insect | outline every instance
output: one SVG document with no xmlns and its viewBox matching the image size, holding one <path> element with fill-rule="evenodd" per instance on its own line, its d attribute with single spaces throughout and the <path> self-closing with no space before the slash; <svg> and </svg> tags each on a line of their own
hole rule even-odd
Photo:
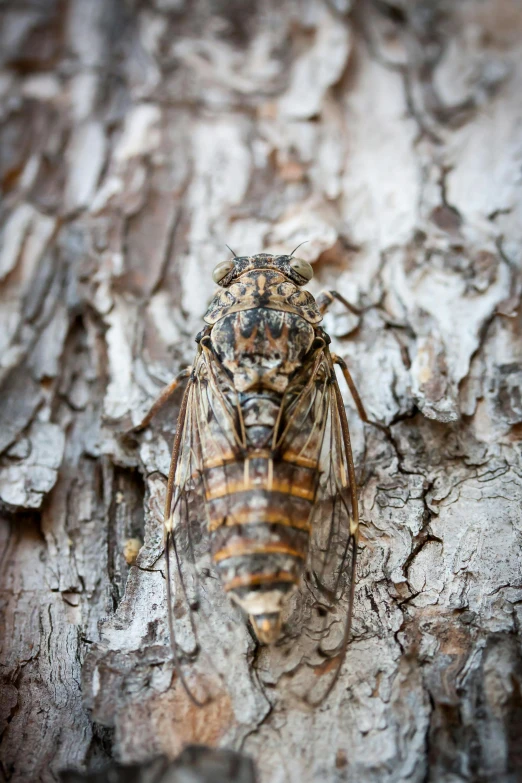
<svg viewBox="0 0 522 783">
<path fill-rule="evenodd" d="M 292 255 L 261 254 L 222 261 L 214 269 L 213 278 L 219 287 L 204 316 L 205 326 L 197 337 L 196 359 L 163 392 L 136 430 L 145 427 L 183 379 L 187 380 L 178 419 L 167 486 L 164 517 L 169 625 L 174 659 L 179 676 L 191 698 L 198 704 L 182 673 L 172 614 L 171 559 L 176 561 L 180 578 L 180 538 L 189 535 L 194 524 L 191 500 L 196 496 L 203 497 L 211 556 L 228 596 L 246 615 L 259 642 L 274 644 L 281 635 L 282 614 L 290 596 L 303 578 L 326 605 L 335 606 L 342 592 L 348 598 L 342 633 L 337 649 L 334 675 L 322 699 L 330 693 L 338 677 L 350 635 L 359 522 L 356 481 L 347 417 L 333 365 L 339 365 L 363 420 L 369 421 L 344 360 L 329 352 L 330 339 L 320 324 L 334 298 L 353 308 L 336 292 L 325 292 L 316 299 L 302 287 L 314 276 L 311 264 Z"/>
</svg>

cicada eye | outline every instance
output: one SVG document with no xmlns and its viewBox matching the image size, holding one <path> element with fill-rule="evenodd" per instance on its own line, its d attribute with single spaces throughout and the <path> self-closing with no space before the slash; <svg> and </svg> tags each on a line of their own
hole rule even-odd
<svg viewBox="0 0 522 783">
<path fill-rule="evenodd" d="M 291 268 L 308 281 L 312 279 L 313 275 L 313 269 L 311 265 L 306 261 L 298 258 L 293 258 L 290 262 Z"/>
<path fill-rule="evenodd" d="M 222 279 L 233 269 L 234 265 L 234 261 L 230 259 L 229 260 L 218 263 L 214 269 L 212 275 L 213 279 L 215 283 L 219 284 Z"/>
</svg>

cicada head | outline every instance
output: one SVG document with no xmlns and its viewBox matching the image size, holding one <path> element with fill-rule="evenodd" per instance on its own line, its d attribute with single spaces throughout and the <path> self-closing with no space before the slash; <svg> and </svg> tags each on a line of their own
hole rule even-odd
<svg viewBox="0 0 522 783">
<path fill-rule="evenodd" d="M 305 260 L 286 255 L 275 255 L 262 253 L 253 256 L 243 257 L 237 257 L 218 263 L 213 272 L 213 279 L 219 285 L 226 288 L 243 275 L 254 270 L 277 270 L 298 286 L 305 285 L 313 276 L 312 266 Z"/>
</svg>

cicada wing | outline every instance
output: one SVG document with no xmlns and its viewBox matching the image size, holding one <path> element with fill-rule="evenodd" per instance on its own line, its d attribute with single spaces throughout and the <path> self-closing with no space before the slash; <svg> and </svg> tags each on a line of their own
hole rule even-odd
<svg viewBox="0 0 522 783">
<path fill-rule="evenodd" d="M 208 521 L 204 502 L 206 486 L 203 464 L 226 462 L 233 455 L 238 439 L 238 426 L 233 405 L 225 394 L 223 379 L 219 377 L 219 367 L 215 366 L 212 355 L 202 351 L 198 356 L 181 406 L 173 449 L 165 505 L 165 533 L 171 533 L 176 542 L 178 552 L 183 559 L 194 564 L 209 552 Z"/>
<path fill-rule="evenodd" d="M 201 482 L 198 476 L 198 434 L 194 424 L 194 406 L 197 405 L 195 379 L 192 375 L 184 394 L 178 419 L 167 486 L 164 517 L 164 536 L 165 546 L 167 617 L 174 666 L 178 677 L 188 695 L 196 705 L 201 706 L 208 700 L 208 695 L 198 696 L 188 682 L 183 669 L 184 662 L 195 658 L 199 649 L 195 612 L 199 599 L 199 587 L 197 581 L 195 545 L 201 540 L 201 526 L 198 511 L 199 486 Z M 187 618 L 189 624 L 178 622 L 182 618 Z M 190 573 L 187 568 L 188 563 L 192 568 Z"/>
<path fill-rule="evenodd" d="M 310 552 L 310 579 L 319 595 L 335 606 L 345 595 L 350 593 L 351 584 L 350 579 L 351 569 L 347 567 L 352 541 L 357 536 L 358 514 L 355 474 L 346 414 L 335 376 L 330 384 L 327 423 L 320 461 L 320 475 L 315 504 L 311 520 L 312 534 Z"/>
<path fill-rule="evenodd" d="M 319 704 L 330 694 L 340 674 L 350 637 L 355 585 L 358 530 L 359 521 L 355 473 L 348 424 L 343 401 L 335 376 L 332 371 L 328 419 L 320 462 L 321 474 L 312 520 L 312 536 L 310 546 L 309 568 L 307 577 L 311 592 L 316 595 L 320 643 L 318 649 L 321 655 L 334 662 L 333 667 L 326 666 L 328 681 L 319 694 L 309 694 L 307 700 L 313 704 Z"/>
<path fill-rule="evenodd" d="M 319 350 L 304 366 L 285 392 L 281 408 L 280 423 L 275 433 L 274 446 L 283 460 L 312 468 L 316 468 L 321 451 L 329 405 L 330 370 L 327 356 L 323 350 Z"/>
<path fill-rule="evenodd" d="M 290 392 L 283 418 L 280 446 L 283 458 L 315 467 L 316 480 L 314 502 L 310 517 L 310 533 L 309 554 L 301 594 L 289 626 L 301 626 L 306 636 L 313 644 L 309 657 L 320 656 L 335 659 L 335 664 L 320 702 L 329 694 L 339 675 L 349 638 L 353 600 L 358 519 L 356 483 L 347 418 L 329 352 L 326 348 L 317 354 L 303 370 Z M 300 646 L 305 649 L 308 645 L 301 639 Z"/>
<path fill-rule="evenodd" d="M 233 408 L 226 395 L 219 367 L 215 366 L 211 354 L 202 350 L 198 355 L 182 401 L 174 443 L 167 487 L 164 517 L 164 530 L 167 571 L 167 606 L 169 630 L 174 661 L 179 678 L 192 700 L 199 705 L 206 703 L 209 697 L 196 695 L 188 683 L 182 669 L 182 662 L 195 659 L 200 650 L 197 615 L 201 613 L 201 570 L 210 565 L 208 527 L 204 500 L 205 492 L 205 476 L 202 470 L 203 458 L 220 461 L 228 459 L 238 440 L 238 427 Z"/>
</svg>

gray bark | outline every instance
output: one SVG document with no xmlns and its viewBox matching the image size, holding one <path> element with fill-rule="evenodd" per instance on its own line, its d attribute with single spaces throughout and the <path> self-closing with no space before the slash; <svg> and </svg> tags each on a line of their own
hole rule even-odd
<svg viewBox="0 0 522 783">
<path fill-rule="evenodd" d="M 178 755 L 185 742 L 238 749 L 254 757 L 262 783 L 290 781 L 398 782 L 516 781 L 522 778 L 521 550 L 522 420 L 521 278 L 522 8 L 515 0 L 397 2 L 166 0 L 32 0 L 1 4 L 0 139 L 2 245 L 0 259 L 0 496 L 2 503 L 2 775 L 10 781 L 54 781 L 65 767 L 94 772 L 111 758 L 130 765 Z M 302 661 L 303 632 L 286 658 L 280 648 L 258 648 L 210 573 L 205 579 L 199 626 L 203 655 L 187 670 L 192 682 L 211 676 L 221 685 L 217 699 L 198 711 L 174 677 L 167 639 L 161 533 L 161 509 L 179 398 L 134 442 L 121 435 L 142 416 L 161 387 L 192 360 L 195 336 L 212 289 L 211 269 L 227 255 L 225 241 L 240 254 L 291 249 L 307 238 L 299 254 L 315 265 L 312 292 L 334 287 L 364 311 L 359 319 L 338 309 L 325 319 L 337 352 L 347 359 L 371 417 L 390 426 L 391 437 L 360 422 L 346 396 L 360 484 L 362 528 L 352 640 L 337 687 L 322 708 L 304 709 L 294 690 L 325 675 L 325 660 Z M 183 639 L 187 623 L 181 607 L 176 621 Z"/>
<path fill-rule="evenodd" d="M 186 747 L 177 760 L 173 761 L 163 757 L 146 762 L 128 765 L 112 763 L 100 770 L 88 772 L 69 770 L 62 772 L 60 778 L 63 783 L 104 783 L 108 780 L 112 783 L 256 783 L 256 775 L 253 761 L 241 754 L 230 750 L 208 748 L 196 745 Z"/>
</svg>

